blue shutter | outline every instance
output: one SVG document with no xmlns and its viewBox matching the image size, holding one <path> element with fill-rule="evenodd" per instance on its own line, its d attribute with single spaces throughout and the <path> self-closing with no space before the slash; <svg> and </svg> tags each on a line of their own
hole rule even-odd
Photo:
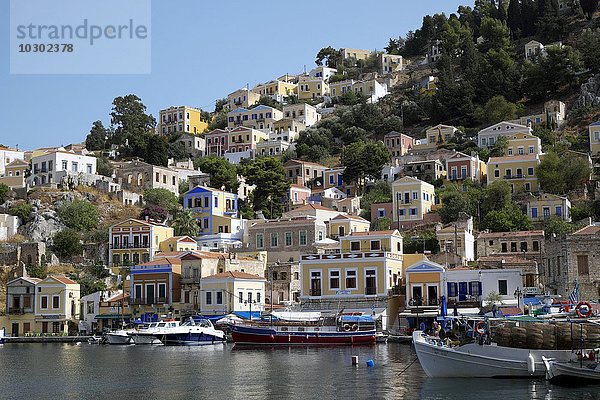
<svg viewBox="0 0 600 400">
<path fill-rule="evenodd" d="M 478 285 L 478 295 L 481 296 L 482 294 L 482 282 L 476 282 L 478 283 L 477 287 Z"/>
</svg>

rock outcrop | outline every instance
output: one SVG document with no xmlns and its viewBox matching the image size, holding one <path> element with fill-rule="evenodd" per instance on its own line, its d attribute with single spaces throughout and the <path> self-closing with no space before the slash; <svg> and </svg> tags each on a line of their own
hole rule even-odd
<svg viewBox="0 0 600 400">
<path fill-rule="evenodd" d="M 589 78 L 587 82 L 581 85 L 580 94 L 574 104 L 573 109 L 588 107 L 595 107 L 600 106 L 600 74 L 594 76 Z"/>
<path fill-rule="evenodd" d="M 49 242 L 56 233 L 66 228 L 66 227 L 54 210 L 46 210 L 40 213 L 32 212 L 32 219 L 27 223 L 19 228 L 19 233 L 28 238 L 28 240 L 36 242 Z"/>
</svg>

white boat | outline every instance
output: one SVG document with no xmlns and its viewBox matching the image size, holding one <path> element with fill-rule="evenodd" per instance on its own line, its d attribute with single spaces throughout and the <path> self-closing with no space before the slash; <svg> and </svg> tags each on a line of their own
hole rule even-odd
<svg viewBox="0 0 600 400">
<path fill-rule="evenodd" d="M 109 332 L 106 335 L 107 342 L 112 345 L 121 345 L 134 344 L 129 334 L 130 330 L 126 330 L 120 329 L 122 330 L 117 330 Z"/>
<path fill-rule="evenodd" d="M 413 343 L 421 365 L 428 377 L 439 378 L 445 377 L 449 378 L 456 377 L 482 378 L 503 377 L 544 377 L 546 370 L 542 357 L 553 358 L 560 362 L 568 362 L 574 355 L 571 350 L 536 350 L 499 346 L 494 343 L 488 344 L 470 343 L 452 347 L 447 345 L 438 337 L 430 336 L 420 331 L 414 331 L 413 336 Z"/>
<path fill-rule="evenodd" d="M 222 343 L 225 339 L 225 334 L 223 331 L 215 329 L 210 320 L 202 318 L 196 321 L 192 318 L 190 318 L 178 326 L 161 331 L 154 334 L 164 345 L 200 345 Z"/>
<path fill-rule="evenodd" d="M 6 337 L 5 332 L 5 328 L 1 328 L 0 331 L 0 344 L 3 344 L 5 339 L 4 338 Z"/>
<path fill-rule="evenodd" d="M 177 321 L 162 321 L 158 322 L 154 322 L 150 323 L 147 327 L 139 330 L 128 333 L 131 338 L 136 345 L 149 344 L 162 344 L 162 342 L 158 339 L 156 335 L 159 335 L 164 332 L 166 333 L 171 329 L 179 326 L 181 322 Z"/>
<path fill-rule="evenodd" d="M 550 358 L 542 357 L 546 368 L 546 379 L 554 382 L 558 382 L 568 384 L 574 384 L 583 382 L 594 383 L 600 383 L 600 364 L 589 360 L 568 362 L 559 362 Z"/>
</svg>

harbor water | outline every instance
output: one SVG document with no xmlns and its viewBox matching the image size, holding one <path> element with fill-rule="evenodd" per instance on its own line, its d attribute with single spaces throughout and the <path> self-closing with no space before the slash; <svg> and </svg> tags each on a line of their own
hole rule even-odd
<svg viewBox="0 0 600 400">
<path fill-rule="evenodd" d="M 249 398 L 264 399 L 364 399 L 499 399 L 600 399 L 600 386 L 577 388 L 565 388 L 548 383 L 544 380 L 472 379 L 426 379 L 411 345 L 391 343 L 374 346 L 345 347 L 245 347 L 226 345 L 190 347 L 140 346 L 106 346 L 81 344 L 7 344 L 0 346 L 0 399 L 27 399 L 36 398 L 59 399 L 244 399 Z M 359 365 L 352 366 L 352 356 L 359 356 Z M 373 367 L 366 366 L 369 359 L 374 361 Z"/>
</svg>

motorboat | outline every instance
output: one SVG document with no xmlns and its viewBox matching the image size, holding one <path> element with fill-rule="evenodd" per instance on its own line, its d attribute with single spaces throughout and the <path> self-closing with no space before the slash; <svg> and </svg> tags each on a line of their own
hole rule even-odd
<svg viewBox="0 0 600 400">
<path fill-rule="evenodd" d="M 225 332 L 215 329 L 213 325 L 209 319 L 203 318 L 194 319 L 190 318 L 179 325 L 154 333 L 154 336 L 158 339 L 165 345 L 206 345 L 210 344 L 223 343 L 225 339 Z"/>
<path fill-rule="evenodd" d="M 124 345 L 133 344 L 133 341 L 129 334 L 132 330 L 121 329 L 117 330 L 111 331 L 106 334 L 106 340 L 108 344 L 115 345 Z"/>
<path fill-rule="evenodd" d="M 546 379 L 550 381 L 569 385 L 573 384 L 590 383 L 600 383 L 600 365 L 597 361 L 596 357 L 585 359 L 580 356 L 579 360 L 568 362 L 560 362 L 550 358 L 542 357 L 546 368 Z"/>
<path fill-rule="evenodd" d="M 454 345 L 449 340 L 426 334 L 421 331 L 414 331 L 413 336 L 413 342 L 420 364 L 428 377 L 437 378 L 452 378 L 457 377 L 480 378 L 511 377 L 544 377 L 546 370 L 542 357 L 552 358 L 566 363 L 574 357 L 572 350 L 559 350 L 531 349 L 500 346 L 493 342 L 489 343 L 478 341 L 473 341 L 469 343 Z"/>
<path fill-rule="evenodd" d="M 161 340 L 157 338 L 157 334 L 164 332 L 168 332 L 170 329 L 178 327 L 181 322 L 173 320 L 169 320 L 167 321 L 153 322 L 145 327 L 129 333 L 128 334 L 136 345 L 151 344 L 162 344 Z"/>
<path fill-rule="evenodd" d="M 374 321 L 370 315 L 343 315 L 333 318 L 323 318 L 317 323 L 300 322 L 294 323 L 290 322 L 283 324 L 272 324 L 264 323 L 260 324 L 234 325 L 230 327 L 232 334 L 233 341 L 237 344 L 264 345 L 338 345 L 371 344 L 376 343 L 376 330 Z"/>
</svg>

